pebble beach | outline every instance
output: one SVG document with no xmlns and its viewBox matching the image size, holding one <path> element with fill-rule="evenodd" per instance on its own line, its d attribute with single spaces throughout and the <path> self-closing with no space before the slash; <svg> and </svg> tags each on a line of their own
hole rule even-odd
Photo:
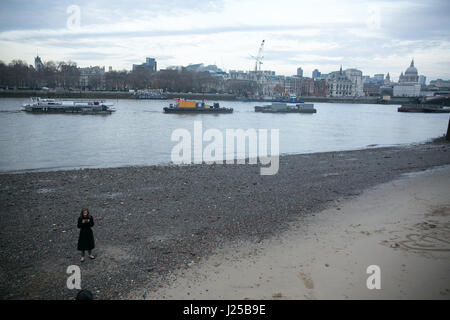
<svg viewBox="0 0 450 320">
<path fill-rule="evenodd" d="M 334 206 L 338 208 L 340 202 L 357 196 L 370 187 L 396 179 L 402 174 L 450 164 L 450 146 L 447 142 L 422 144 L 347 151 L 280 156 L 280 170 L 275 176 L 261 176 L 259 165 L 208 165 L 128 167 L 6 174 L 0 174 L 0 257 L 2 261 L 0 275 L 0 299 L 74 299 L 77 290 L 69 290 L 66 285 L 67 277 L 66 270 L 69 265 L 77 265 L 81 267 L 82 287 L 91 290 L 97 299 L 122 299 L 131 292 L 144 287 L 151 292 L 156 292 L 171 279 L 174 272 L 178 274 L 207 259 L 230 242 L 241 241 L 256 243 L 270 238 L 288 229 L 291 222 Z M 80 262 L 76 246 L 78 236 L 77 219 L 83 207 L 88 208 L 96 221 L 93 230 L 96 242 L 94 253 L 97 259 Z"/>
</svg>

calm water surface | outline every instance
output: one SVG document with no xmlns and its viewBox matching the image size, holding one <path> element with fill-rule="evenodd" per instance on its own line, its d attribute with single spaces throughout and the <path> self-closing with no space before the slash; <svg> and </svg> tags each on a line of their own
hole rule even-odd
<svg viewBox="0 0 450 320">
<path fill-rule="evenodd" d="M 0 99 L 0 172 L 28 170 L 52 170 L 94 167 L 112 167 L 169 163 L 171 151 L 177 142 L 171 141 L 172 130 L 183 128 L 193 131 L 194 120 L 203 120 L 203 130 L 214 128 L 221 130 L 225 136 L 225 129 L 279 129 L 280 139 L 280 153 L 285 154 L 346 150 L 364 148 L 370 145 L 385 146 L 422 142 L 442 135 L 446 132 L 449 116 L 445 114 L 397 113 L 397 105 L 376 105 L 315 103 L 317 114 L 269 114 L 255 113 L 253 107 L 258 103 L 219 101 L 222 106 L 235 108 L 233 114 L 196 114 L 192 115 L 164 114 L 161 109 L 173 101 L 139 100 L 108 100 L 115 103 L 116 112 L 110 116 L 92 115 L 41 114 L 30 114 L 20 111 L 27 99 L 15 99 Z"/>
</svg>

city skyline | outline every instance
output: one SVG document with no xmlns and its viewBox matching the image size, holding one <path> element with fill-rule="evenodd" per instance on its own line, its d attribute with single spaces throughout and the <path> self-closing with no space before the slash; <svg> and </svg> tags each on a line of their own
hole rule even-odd
<svg viewBox="0 0 450 320">
<path fill-rule="evenodd" d="M 294 75 L 300 66 L 304 75 L 310 77 L 314 69 L 327 73 L 338 70 L 341 64 L 344 69 L 357 68 L 367 75 L 389 72 L 392 80 L 396 81 L 414 57 L 419 73 L 426 76 L 428 81 L 439 78 L 450 79 L 450 28 L 446 22 L 446 17 L 450 4 L 444 1 L 432 1 L 425 3 L 416 1 L 388 2 L 383 1 L 343 2 L 326 1 L 318 8 L 312 2 L 280 1 L 275 3 L 263 1 L 174 1 L 138 1 L 125 5 L 117 2 L 59 1 L 13 1 L 3 1 L 0 28 L 0 60 L 7 63 L 14 59 L 23 59 L 30 65 L 38 52 L 44 61 L 75 61 L 81 67 L 96 65 L 130 70 L 133 64 L 141 63 L 147 57 L 154 57 L 158 62 L 158 70 L 173 65 L 186 65 L 198 63 L 213 64 L 225 70 L 251 70 L 254 62 L 249 56 L 257 53 L 261 40 L 266 40 L 262 70 L 272 70 L 281 75 Z M 80 20 L 75 19 L 78 7 Z"/>
</svg>

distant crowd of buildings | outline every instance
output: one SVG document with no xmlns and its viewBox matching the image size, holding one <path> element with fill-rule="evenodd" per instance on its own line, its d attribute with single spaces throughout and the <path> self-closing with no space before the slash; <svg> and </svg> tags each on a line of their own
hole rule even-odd
<svg viewBox="0 0 450 320">
<path fill-rule="evenodd" d="M 262 95 L 273 96 L 289 95 L 304 96 L 335 97 L 347 97 L 380 96 L 385 95 L 397 97 L 415 97 L 427 95 L 432 95 L 436 92 L 448 92 L 450 89 L 450 81 L 439 80 L 431 81 L 427 87 L 426 82 L 426 76 L 418 74 L 418 70 L 414 65 L 413 59 L 406 71 L 401 73 L 398 82 L 391 81 L 389 72 L 386 76 L 383 74 L 376 74 L 372 77 L 363 74 L 361 70 L 352 68 L 343 70 L 341 65 L 340 70 L 326 74 L 322 74 L 318 69 L 314 69 L 311 77 L 305 77 L 302 67 L 297 68 L 297 75 L 289 76 L 276 75 L 274 71 L 240 71 L 232 70 L 226 73 L 214 66 L 208 66 L 206 67 L 201 64 L 191 65 L 186 67 L 187 70 L 196 71 L 208 71 L 226 80 L 241 81 L 243 85 L 245 82 L 252 81 L 258 83 Z M 169 67 L 172 69 L 177 67 Z"/>
<path fill-rule="evenodd" d="M 372 77 L 363 74 L 361 70 L 352 68 L 343 70 L 341 65 L 339 70 L 324 74 L 317 69 L 313 71 L 311 77 L 305 77 L 302 68 L 298 67 L 296 75 L 290 76 L 276 75 L 275 71 L 242 71 L 232 70 L 225 72 L 215 65 L 192 64 L 185 67 L 179 66 L 168 67 L 159 71 L 163 72 L 167 70 L 184 70 L 192 72 L 208 72 L 215 80 L 208 89 L 217 92 L 227 92 L 233 87 L 247 88 L 249 95 L 271 96 L 271 97 L 291 95 L 300 96 L 339 97 L 384 96 L 405 97 L 416 97 L 426 95 L 433 95 L 436 91 L 449 93 L 450 87 L 450 81 L 438 80 L 432 81 L 426 86 L 426 76 L 419 75 L 413 59 L 408 67 L 400 76 L 398 82 L 392 82 L 389 74 L 376 74 Z M 98 86 L 102 86 L 106 72 L 105 67 L 94 66 L 94 67 L 79 68 L 80 74 L 80 87 L 88 87 L 94 78 Z M 158 72 L 156 58 L 147 58 L 143 64 L 134 64 L 131 69 L 135 71 L 139 69 L 151 72 Z M 35 67 L 38 71 L 44 65 L 38 55 L 35 59 Z M 108 72 L 112 72 L 112 67 L 109 67 Z M 146 88 L 133 88 L 137 90 Z"/>
</svg>

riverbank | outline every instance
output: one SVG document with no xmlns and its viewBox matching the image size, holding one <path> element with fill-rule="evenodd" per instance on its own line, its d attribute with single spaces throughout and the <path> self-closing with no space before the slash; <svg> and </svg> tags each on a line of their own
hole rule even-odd
<svg viewBox="0 0 450 320">
<path fill-rule="evenodd" d="M 0 92 L 0 98 L 26 98 L 35 97 L 48 98 L 71 99 L 137 99 L 135 93 L 120 91 L 55 91 L 33 90 L 4 90 Z M 200 100 L 204 99 L 207 100 L 214 100 L 231 101 L 236 99 L 235 95 L 228 94 L 188 93 L 163 93 L 168 98 L 164 100 L 180 98 Z"/>
<path fill-rule="evenodd" d="M 279 174 L 272 176 L 260 176 L 258 165 L 213 165 L 133 167 L 10 174 L 0 174 L 1 233 L 0 238 L 1 251 L 0 298 L 5 299 L 71 299 L 77 294 L 66 287 L 67 275 L 65 271 L 68 265 L 81 265 L 82 287 L 93 291 L 97 299 L 115 299 L 126 298 L 144 288 L 151 293 L 158 292 L 178 272 L 185 272 L 200 262 L 205 261 L 233 242 L 259 243 L 288 230 L 292 222 L 338 205 L 344 200 L 360 195 L 365 189 L 396 179 L 403 173 L 421 171 L 432 167 L 450 164 L 450 146 L 447 142 L 350 151 L 281 156 Z M 96 259 L 80 263 L 76 247 L 78 233 L 76 221 L 82 207 L 88 207 L 95 219 Z"/>
<path fill-rule="evenodd" d="M 27 98 L 36 96 L 44 98 L 82 99 L 137 99 L 133 93 L 120 91 L 54 91 L 32 90 L 2 90 L 0 93 L 0 98 Z M 380 97 L 320 97 L 305 96 L 307 97 L 298 97 L 298 99 L 306 102 L 329 103 L 373 104 L 380 104 Z M 234 101 L 244 99 L 246 102 L 246 98 L 239 98 L 232 94 L 184 93 L 163 93 L 169 99 L 174 99 L 178 98 L 199 100 L 203 99 L 213 101 Z M 417 98 L 397 97 L 390 97 L 392 98 L 381 103 L 386 104 L 399 105 L 417 103 Z M 250 102 L 260 103 L 265 101 L 257 100 L 247 100 Z"/>
<path fill-rule="evenodd" d="M 399 179 L 369 189 L 354 199 L 337 203 L 333 207 L 299 219 L 291 224 L 289 230 L 275 237 L 256 244 L 245 242 L 231 245 L 188 271 L 175 273 L 170 281 L 158 291 L 149 291 L 146 299 L 231 299 L 235 300 L 296 299 L 450 299 L 450 200 L 447 193 L 450 188 L 450 165 L 409 175 L 404 175 Z M 367 267 L 377 265 L 380 271 L 380 290 L 367 288 Z M 129 295 L 129 299 L 142 299 L 142 288 Z"/>
</svg>

